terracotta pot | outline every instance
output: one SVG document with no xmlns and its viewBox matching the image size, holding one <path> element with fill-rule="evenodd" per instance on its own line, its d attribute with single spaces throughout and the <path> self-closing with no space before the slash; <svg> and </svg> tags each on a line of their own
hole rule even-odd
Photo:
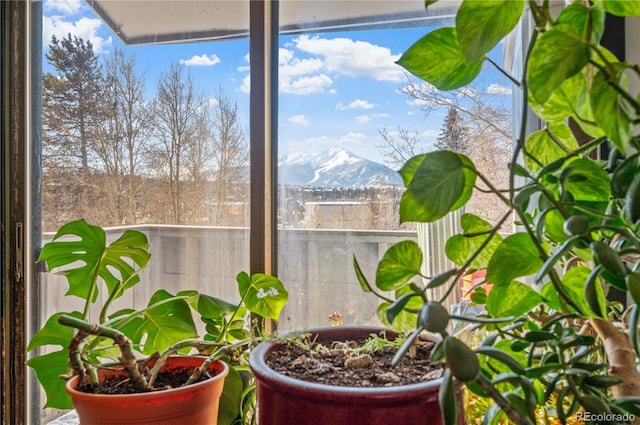
<svg viewBox="0 0 640 425">
<path fill-rule="evenodd" d="M 180 424 L 201 425 L 216 425 L 217 421 L 219 400 L 228 370 L 226 363 L 218 361 L 211 364 L 209 371 L 213 377 L 205 381 L 175 389 L 136 394 L 120 395 L 108 395 L 84 393 L 76 390 L 78 375 L 67 381 L 66 390 L 71 397 L 76 411 L 82 425 L 111 425 L 115 424 L 158 425 L 176 425 Z M 173 356 L 168 359 L 164 369 L 186 368 L 190 371 L 201 365 L 206 356 Z M 126 375 L 125 371 L 99 370 L 99 379 L 103 380 L 109 377 Z"/>
<path fill-rule="evenodd" d="M 359 424 L 376 425 L 430 425 L 443 423 L 438 402 L 438 393 L 442 378 L 422 383 L 393 387 L 371 388 L 341 387 L 307 382 L 286 376 L 271 369 L 266 363 L 266 357 L 279 346 L 270 342 L 266 342 L 253 349 L 250 355 L 250 365 L 257 381 L 257 412 L 259 425 L 282 425 L 286 424 L 307 425 L 355 425 Z M 335 327 L 312 329 L 307 332 L 318 336 L 318 341 L 339 341 L 369 337 L 373 333 L 381 331 L 381 328 L 339 326 Z M 465 424 L 462 396 L 459 391 L 458 398 L 458 424 Z"/>
</svg>

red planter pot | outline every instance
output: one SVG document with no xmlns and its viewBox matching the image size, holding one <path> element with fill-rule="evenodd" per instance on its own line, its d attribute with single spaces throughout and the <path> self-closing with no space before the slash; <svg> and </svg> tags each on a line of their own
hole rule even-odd
<svg viewBox="0 0 640 425">
<path fill-rule="evenodd" d="M 89 394 L 75 390 L 79 377 L 75 376 L 66 383 L 66 391 L 71 396 L 73 404 L 82 425 L 132 425 L 176 425 L 180 424 L 195 425 L 203 424 L 216 425 L 217 421 L 219 400 L 228 370 L 226 363 L 218 361 L 211 364 L 209 371 L 213 377 L 205 381 L 175 389 L 136 394 L 116 395 Z M 206 356 L 173 356 L 168 359 L 164 369 L 184 368 L 190 371 L 201 365 Z M 100 370 L 98 373 L 101 380 L 109 377 L 126 375 L 125 371 Z"/>
<path fill-rule="evenodd" d="M 422 383 L 395 387 L 369 388 L 342 387 L 306 382 L 286 376 L 271 369 L 266 363 L 266 358 L 279 346 L 270 342 L 266 342 L 253 349 L 250 355 L 250 365 L 257 381 L 258 425 L 282 425 L 286 424 L 307 425 L 357 425 L 361 424 L 374 425 L 431 425 L 443 423 L 438 402 L 438 391 L 443 379 L 438 379 Z M 313 335 L 317 335 L 319 341 L 337 341 L 370 337 L 371 333 L 378 332 L 382 328 L 339 326 L 335 327 L 312 329 L 308 331 Z M 458 397 L 458 425 L 465 424 L 462 396 L 459 392 Z"/>
</svg>

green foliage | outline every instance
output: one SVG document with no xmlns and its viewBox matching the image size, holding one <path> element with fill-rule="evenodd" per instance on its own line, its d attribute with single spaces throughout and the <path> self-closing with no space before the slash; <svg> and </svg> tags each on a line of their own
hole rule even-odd
<svg viewBox="0 0 640 425">
<path fill-rule="evenodd" d="M 143 233 L 128 230 L 118 239 L 106 247 L 106 234 L 101 228 L 89 225 L 83 220 L 78 220 L 66 224 L 59 229 L 51 243 L 44 246 L 39 257 L 38 261 L 44 261 L 50 270 L 68 266 L 77 261 L 84 263 L 83 266 L 66 268 L 59 273 L 66 277 L 69 283 L 69 289 L 66 295 L 74 295 L 95 303 L 98 293 L 98 286 L 99 278 L 106 286 L 106 290 L 114 298 L 122 295 L 122 291 L 140 282 L 137 272 L 146 266 L 150 258 L 149 245 L 146 237 Z M 63 238 L 70 236 L 75 238 L 70 240 Z"/>
<path fill-rule="evenodd" d="M 540 411 L 550 412 L 562 423 L 571 423 L 578 408 L 590 412 L 629 413 L 640 412 L 640 394 L 620 386 L 623 380 L 638 388 L 640 376 L 636 371 L 639 351 L 638 334 L 640 287 L 640 159 L 640 137 L 633 134 L 633 127 L 640 122 L 640 95 L 630 90 L 628 80 L 640 78 L 640 66 L 622 61 L 599 44 L 605 29 L 605 14 L 640 17 L 640 0 L 575 2 L 553 14 L 548 2 L 524 1 L 463 0 L 457 14 L 455 27 L 436 29 L 415 42 L 397 62 L 407 70 L 443 91 L 460 88 L 474 81 L 488 53 L 524 18 L 535 22 L 532 37 L 521 57 L 526 58 L 522 75 L 511 75 L 499 68 L 524 93 L 521 110 L 534 112 L 544 123 L 543 129 L 528 135 L 524 124 L 517 138 L 509 188 L 497 187 L 465 156 L 449 151 L 437 151 L 411 158 L 400 171 L 406 187 L 400 206 L 400 221 L 432 222 L 465 205 L 480 180 L 495 196 L 496 202 L 504 203 L 519 225 L 518 232 L 505 237 L 498 233 L 510 214 L 493 224 L 468 213 L 461 216 L 462 233 L 448 239 L 445 252 L 457 267 L 439 276 L 421 276 L 422 252 L 414 243 L 402 242 L 388 249 L 377 270 L 375 287 L 369 284 L 354 260 L 362 288 L 384 299 L 377 314 L 390 326 L 406 330 L 407 322 L 415 321 L 409 341 L 425 329 L 441 334 L 445 343 L 436 352 L 443 356 L 448 368 L 439 397 L 446 423 L 455 423 L 453 377 L 465 382 L 468 390 L 478 397 L 492 399 L 483 423 L 495 423 L 507 419 L 518 424 L 534 424 Z M 450 315 L 439 306 L 455 289 L 460 277 L 476 270 L 486 270 L 486 288 L 477 288 L 470 298 L 487 311 L 473 318 Z M 475 321 L 475 329 L 482 329 L 488 335 L 475 350 L 448 334 L 450 320 Z M 633 303 L 627 311 L 606 297 L 613 288 L 622 291 Z M 579 143 L 568 120 L 572 121 L 592 139 Z M 428 288 L 446 286 L 441 300 L 429 299 Z M 620 350 L 633 353 L 626 362 L 616 354 Z M 411 281 L 415 276 L 428 281 L 424 286 Z M 607 162 L 593 158 L 610 152 Z M 626 318 L 628 327 L 620 326 L 621 316 Z"/>
<path fill-rule="evenodd" d="M 471 195 L 476 176 L 473 164 L 466 156 L 448 151 L 437 151 L 430 154 L 421 155 L 413 158 L 399 171 L 407 188 L 401 199 L 401 222 L 410 221 L 422 221 L 429 222 L 441 218 L 449 212 L 458 209 L 468 201 Z"/>
<path fill-rule="evenodd" d="M 85 300 L 84 312 L 56 312 L 33 337 L 27 347 L 28 351 L 53 346 L 55 351 L 29 358 L 28 365 L 33 369 L 47 396 L 47 407 L 66 409 L 72 408 L 71 400 L 64 390 L 64 381 L 59 377 L 76 370 L 68 348 L 76 333 L 73 328 L 60 324 L 60 316 L 70 316 L 78 319 L 80 328 L 92 336 L 81 344 L 81 357 L 84 368 L 91 369 L 103 361 L 119 362 L 123 355 L 103 333 L 96 331 L 94 325 L 88 322 L 99 290 L 106 290 L 106 301 L 100 312 L 101 329 L 120 332 L 130 339 L 133 348 L 141 355 L 161 354 L 161 359 L 175 352 L 189 353 L 195 347 L 202 354 L 210 355 L 209 360 L 222 359 L 228 362 L 231 370 L 226 379 L 220 407 L 219 424 L 231 424 L 245 415 L 255 388 L 250 379 L 242 379 L 247 373 L 247 349 L 257 341 L 249 327 L 250 314 L 276 320 L 288 299 L 288 293 L 277 278 L 261 274 L 249 275 L 243 272 L 237 275 L 238 292 L 241 300 L 238 304 L 190 290 L 180 292 L 174 295 L 164 290 L 158 290 L 151 297 L 146 307 L 139 310 L 125 309 L 107 315 L 109 304 L 127 289 L 140 282 L 139 274 L 150 261 L 149 243 L 144 233 L 127 229 L 120 238 L 107 245 L 104 230 L 80 220 L 63 225 L 51 241 L 43 247 L 39 260 L 45 262 L 52 273 L 58 273 L 66 277 L 70 287 L 66 295 L 79 297 Z M 205 325 L 206 334 L 200 339 L 194 317 L 198 317 Z"/>
</svg>

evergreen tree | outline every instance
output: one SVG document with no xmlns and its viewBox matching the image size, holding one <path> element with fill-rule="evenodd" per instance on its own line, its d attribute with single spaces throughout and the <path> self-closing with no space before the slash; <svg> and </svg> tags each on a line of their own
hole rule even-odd
<svg viewBox="0 0 640 425">
<path fill-rule="evenodd" d="M 105 196 L 100 178 L 94 171 L 100 167 L 97 162 L 94 148 L 96 143 L 96 129 L 102 116 L 102 95 L 103 79 L 101 67 L 90 42 L 69 34 L 67 38 L 59 39 L 53 36 L 46 57 L 53 70 L 43 75 L 43 197 L 43 230 L 49 231 L 72 219 L 84 218 L 96 224 L 107 225 L 114 224 L 105 209 L 95 208 L 102 204 Z M 68 205 L 73 205 L 73 210 L 69 212 Z"/>
<path fill-rule="evenodd" d="M 435 144 L 436 148 L 444 150 L 450 150 L 456 152 L 464 152 L 466 147 L 465 136 L 465 126 L 462 118 L 456 108 L 449 107 L 441 132 L 437 139 Z"/>
<path fill-rule="evenodd" d="M 59 39 L 53 35 L 46 58 L 56 73 L 46 73 L 43 78 L 43 117 L 44 133 L 43 138 L 44 146 L 45 164 L 49 166 L 55 165 L 65 167 L 71 166 L 87 175 L 93 158 L 91 150 L 96 127 L 101 115 L 101 106 L 103 79 L 101 67 L 90 42 L 69 34 L 67 38 Z"/>
</svg>

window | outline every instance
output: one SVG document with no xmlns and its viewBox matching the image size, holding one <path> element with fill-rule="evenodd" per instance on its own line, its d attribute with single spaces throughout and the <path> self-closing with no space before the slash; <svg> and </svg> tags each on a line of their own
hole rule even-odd
<svg viewBox="0 0 640 425">
<path fill-rule="evenodd" d="M 345 323 L 377 323 L 377 301 L 364 296 L 355 278 L 352 263 L 354 254 L 370 278 L 375 275 L 375 265 L 388 247 L 401 239 L 419 240 L 421 230 L 409 224 L 399 226 L 397 212 L 401 188 L 396 170 L 409 155 L 434 149 L 444 128 L 454 128 L 455 116 L 445 125 L 456 99 L 440 97 L 405 74 L 394 63 L 402 52 L 431 26 L 446 25 L 456 2 L 442 2 L 435 11 L 425 12 L 421 1 L 342 2 L 288 1 L 268 5 L 262 2 L 140 1 L 42 2 L 42 34 L 32 33 L 42 41 L 42 192 L 33 211 L 41 211 L 43 241 L 64 222 L 80 218 L 108 227 L 132 226 L 147 233 L 154 248 L 152 263 L 131 303 L 141 303 L 158 287 L 174 292 L 189 287 L 231 300 L 235 297 L 235 274 L 241 270 L 274 272 L 285 282 L 291 297 L 280 324 L 282 330 L 329 324 L 328 315 L 338 311 Z M 58 308 L 61 280 L 45 274 L 35 296 L 42 319 Z M 497 109 L 509 104 L 504 82 L 492 74 L 480 94 L 496 94 L 482 106 Z M 459 113 L 473 106 L 473 93 L 461 93 Z M 279 33 L 270 32 L 263 15 L 273 11 L 271 23 L 280 21 Z M 266 25 L 267 35 L 252 28 L 252 40 L 248 39 L 250 24 Z M 58 413 L 45 411 L 43 423 Z M 430 109 L 432 101 L 440 101 L 440 108 Z M 70 65 L 61 59 L 76 58 Z"/>
<path fill-rule="evenodd" d="M 409 75 L 395 63 L 409 46 L 430 30 L 451 23 L 443 11 L 437 19 L 419 24 L 392 14 L 391 8 L 377 18 L 386 22 L 384 26 L 337 25 L 323 29 L 311 28 L 292 35 L 281 30 L 279 47 L 278 148 L 278 267 L 279 275 L 295 295 L 286 308 L 286 317 L 281 326 L 286 329 L 308 326 L 328 326 L 338 313 L 344 324 L 379 325 L 378 298 L 362 293 L 353 266 L 354 255 L 369 280 L 374 281 L 378 261 L 389 247 L 400 240 L 412 240 L 421 243 L 426 255 L 424 267 L 427 275 L 440 273 L 451 267 L 444 253 L 444 240 L 459 230 L 459 214 L 430 225 L 400 224 L 398 211 L 403 185 L 397 170 L 412 156 L 443 147 L 463 152 L 486 170 L 502 170 L 511 157 L 511 85 L 494 70 L 485 70 L 485 81 L 472 89 L 460 90 L 452 95 L 440 92 Z M 501 216 L 479 196 L 470 206 L 471 210 L 494 222 Z M 324 7 L 314 11 L 319 16 L 330 15 L 333 4 L 325 1 Z M 375 2 L 370 4 L 373 14 L 380 3 L 387 8 L 387 3 Z M 491 54 L 500 63 L 502 52 L 498 50 Z M 304 23 L 305 13 L 300 10 L 298 19 Z M 406 16 L 422 16 L 419 10 Z M 454 302 L 464 296 L 461 290 Z"/>
</svg>

